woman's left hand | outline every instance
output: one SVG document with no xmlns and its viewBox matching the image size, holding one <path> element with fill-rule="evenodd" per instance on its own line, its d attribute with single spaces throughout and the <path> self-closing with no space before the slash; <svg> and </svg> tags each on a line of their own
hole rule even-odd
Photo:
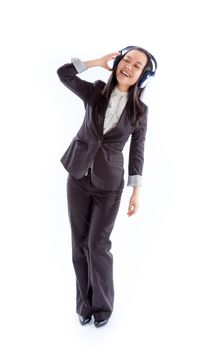
<svg viewBox="0 0 224 350">
<path fill-rule="evenodd" d="M 133 215 L 137 212 L 139 205 L 139 203 L 138 194 L 132 194 L 132 195 L 129 202 L 128 213 L 127 212 L 128 217 L 132 216 Z"/>
</svg>

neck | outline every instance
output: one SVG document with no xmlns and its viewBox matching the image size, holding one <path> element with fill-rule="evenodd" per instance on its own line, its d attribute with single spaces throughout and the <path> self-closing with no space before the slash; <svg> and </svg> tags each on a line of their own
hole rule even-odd
<svg viewBox="0 0 224 350">
<path fill-rule="evenodd" d="M 129 88 L 130 87 L 125 86 L 127 85 L 117 84 L 116 87 L 119 91 L 123 92 L 127 92 Z"/>
</svg>

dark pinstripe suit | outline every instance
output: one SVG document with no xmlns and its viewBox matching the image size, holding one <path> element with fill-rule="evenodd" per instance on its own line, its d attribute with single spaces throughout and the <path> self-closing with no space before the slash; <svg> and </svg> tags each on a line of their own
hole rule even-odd
<svg viewBox="0 0 224 350">
<path fill-rule="evenodd" d="M 72 235 L 72 251 L 73 263 L 76 274 L 77 290 L 77 304 L 76 311 L 83 316 L 94 315 L 96 320 L 109 318 L 113 309 L 114 292 L 113 285 L 113 258 L 110 251 L 111 245 L 110 237 L 118 211 L 124 184 L 123 156 L 122 151 L 131 134 L 128 171 L 129 175 L 142 175 L 144 159 L 144 145 L 147 126 L 147 106 L 142 103 L 144 108 L 144 116 L 138 128 L 134 129 L 127 117 L 131 112 L 129 101 L 125 107 L 119 121 L 115 128 L 103 135 L 103 129 L 104 117 L 107 106 L 102 114 L 95 115 L 94 110 L 95 103 L 100 96 L 105 83 L 99 80 L 94 83 L 87 82 L 77 77 L 77 72 L 73 64 L 67 63 L 56 70 L 62 83 L 83 100 L 85 108 L 85 116 L 81 127 L 64 154 L 61 159 L 62 164 L 68 172 L 67 187 L 68 209 Z M 91 171 L 87 170 L 93 164 Z"/>
</svg>

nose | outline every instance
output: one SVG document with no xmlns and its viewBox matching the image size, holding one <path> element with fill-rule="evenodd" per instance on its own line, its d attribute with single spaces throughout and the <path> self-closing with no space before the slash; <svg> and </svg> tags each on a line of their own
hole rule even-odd
<svg viewBox="0 0 224 350">
<path fill-rule="evenodd" d="M 131 71 L 131 64 L 128 62 L 127 61 L 124 67 L 130 71 Z"/>
</svg>

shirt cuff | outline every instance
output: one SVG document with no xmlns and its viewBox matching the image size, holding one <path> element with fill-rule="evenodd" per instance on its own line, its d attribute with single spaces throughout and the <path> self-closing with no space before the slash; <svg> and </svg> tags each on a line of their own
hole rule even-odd
<svg viewBox="0 0 224 350">
<path fill-rule="evenodd" d="M 71 62 L 74 66 L 76 69 L 78 73 L 80 73 L 86 70 L 87 70 L 87 68 L 85 64 L 78 58 L 71 58 Z"/>
<path fill-rule="evenodd" d="M 128 186 L 134 186 L 141 187 L 142 185 L 142 176 L 140 175 L 134 175 L 130 176 L 129 174 L 128 179 L 127 187 Z"/>
</svg>

